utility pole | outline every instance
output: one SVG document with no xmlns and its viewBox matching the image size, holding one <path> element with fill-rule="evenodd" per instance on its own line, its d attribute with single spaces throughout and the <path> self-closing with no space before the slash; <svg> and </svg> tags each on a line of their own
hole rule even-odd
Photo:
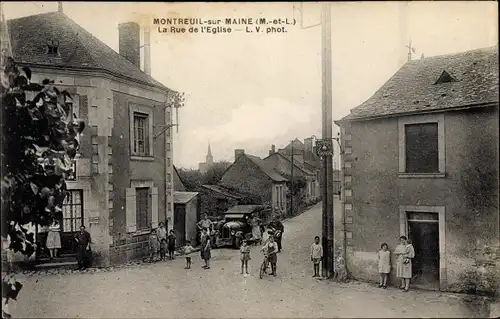
<svg viewBox="0 0 500 319">
<path fill-rule="evenodd" d="M 294 141 L 292 141 L 291 144 L 292 148 L 291 157 L 291 164 L 292 162 L 291 171 L 291 181 L 290 204 L 290 216 L 293 216 L 293 204 L 294 190 L 293 185 L 294 187 Z"/>
<path fill-rule="evenodd" d="M 331 40 L 331 5 L 326 2 L 322 4 L 322 16 L 321 20 L 322 34 L 322 139 L 332 141 L 333 137 L 332 104 L 332 63 Z M 334 276 L 334 240 L 333 236 L 334 226 L 333 175 L 333 157 L 331 152 L 323 158 L 323 207 L 322 222 L 323 226 L 322 235 L 323 247 L 326 254 L 326 258 L 322 264 L 323 277 L 330 278 Z"/>
</svg>

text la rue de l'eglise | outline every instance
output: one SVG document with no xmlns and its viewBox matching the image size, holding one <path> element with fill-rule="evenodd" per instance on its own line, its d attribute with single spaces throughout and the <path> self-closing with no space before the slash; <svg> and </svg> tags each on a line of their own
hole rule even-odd
<svg viewBox="0 0 500 319">
<path fill-rule="evenodd" d="M 230 26 L 233 25 L 240 25 L 238 26 L 247 25 L 295 25 L 295 19 L 281 18 L 272 19 L 262 18 L 236 18 L 214 19 L 192 18 L 153 18 L 153 24 L 158 26 L 158 33 L 180 33 L 186 32 L 185 26 L 186 27 L 200 26 L 200 33 L 230 33 L 233 31 Z"/>
</svg>

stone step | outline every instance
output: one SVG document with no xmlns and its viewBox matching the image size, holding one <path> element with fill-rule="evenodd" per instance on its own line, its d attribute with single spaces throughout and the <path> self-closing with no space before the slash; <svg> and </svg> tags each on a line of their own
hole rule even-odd
<svg viewBox="0 0 500 319">
<path fill-rule="evenodd" d="M 77 262 L 75 261 L 66 261 L 64 262 L 58 261 L 50 263 L 49 262 L 35 265 L 35 270 L 52 269 L 58 268 L 61 269 L 73 269 L 77 266 Z"/>
</svg>

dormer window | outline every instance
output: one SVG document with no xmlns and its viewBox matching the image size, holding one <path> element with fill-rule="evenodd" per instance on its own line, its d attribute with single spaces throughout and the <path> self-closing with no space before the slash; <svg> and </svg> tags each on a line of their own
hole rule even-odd
<svg viewBox="0 0 500 319">
<path fill-rule="evenodd" d="M 448 83 L 451 82 L 457 82 L 457 80 L 451 76 L 448 72 L 444 70 L 441 74 L 440 76 L 434 84 Z"/>
<path fill-rule="evenodd" d="M 59 45 L 59 41 L 55 40 L 48 40 L 47 43 L 47 54 L 52 55 L 59 55 L 59 51 L 58 49 Z"/>
</svg>

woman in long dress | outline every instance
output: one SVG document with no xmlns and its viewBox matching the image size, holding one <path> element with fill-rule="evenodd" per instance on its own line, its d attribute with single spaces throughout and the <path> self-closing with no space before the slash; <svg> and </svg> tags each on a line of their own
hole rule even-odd
<svg viewBox="0 0 500 319">
<path fill-rule="evenodd" d="M 261 244 L 262 240 L 262 237 L 260 224 L 261 220 L 255 215 L 254 214 L 251 220 L 252 232 L 252 237 L 255 243 L 260 244 Z"/>
<path fill-rule="evenodd" d="M 58 255 L 58 250 L 61 249 L 61 242 L 60 225 L 58 221 L 54 219 L 54 221 L 49 227 L 48 233 L 46 241 L 46 246 L 49 251 L 50 259 L 52 259 Z"/>
<path fill-rule="evenodd" d="M 395 249 L 394 253 L 397 257 L 396 270 L 396 277 L 401 279 L 401 287 L 406 293 L 409 289 L 410 281 L 412 277 L 412 260 L 415 256 L 415 252 L 412 244 L 408 243 L 406 236 L 400 236 L 400 243 Z"/>
</svg>

